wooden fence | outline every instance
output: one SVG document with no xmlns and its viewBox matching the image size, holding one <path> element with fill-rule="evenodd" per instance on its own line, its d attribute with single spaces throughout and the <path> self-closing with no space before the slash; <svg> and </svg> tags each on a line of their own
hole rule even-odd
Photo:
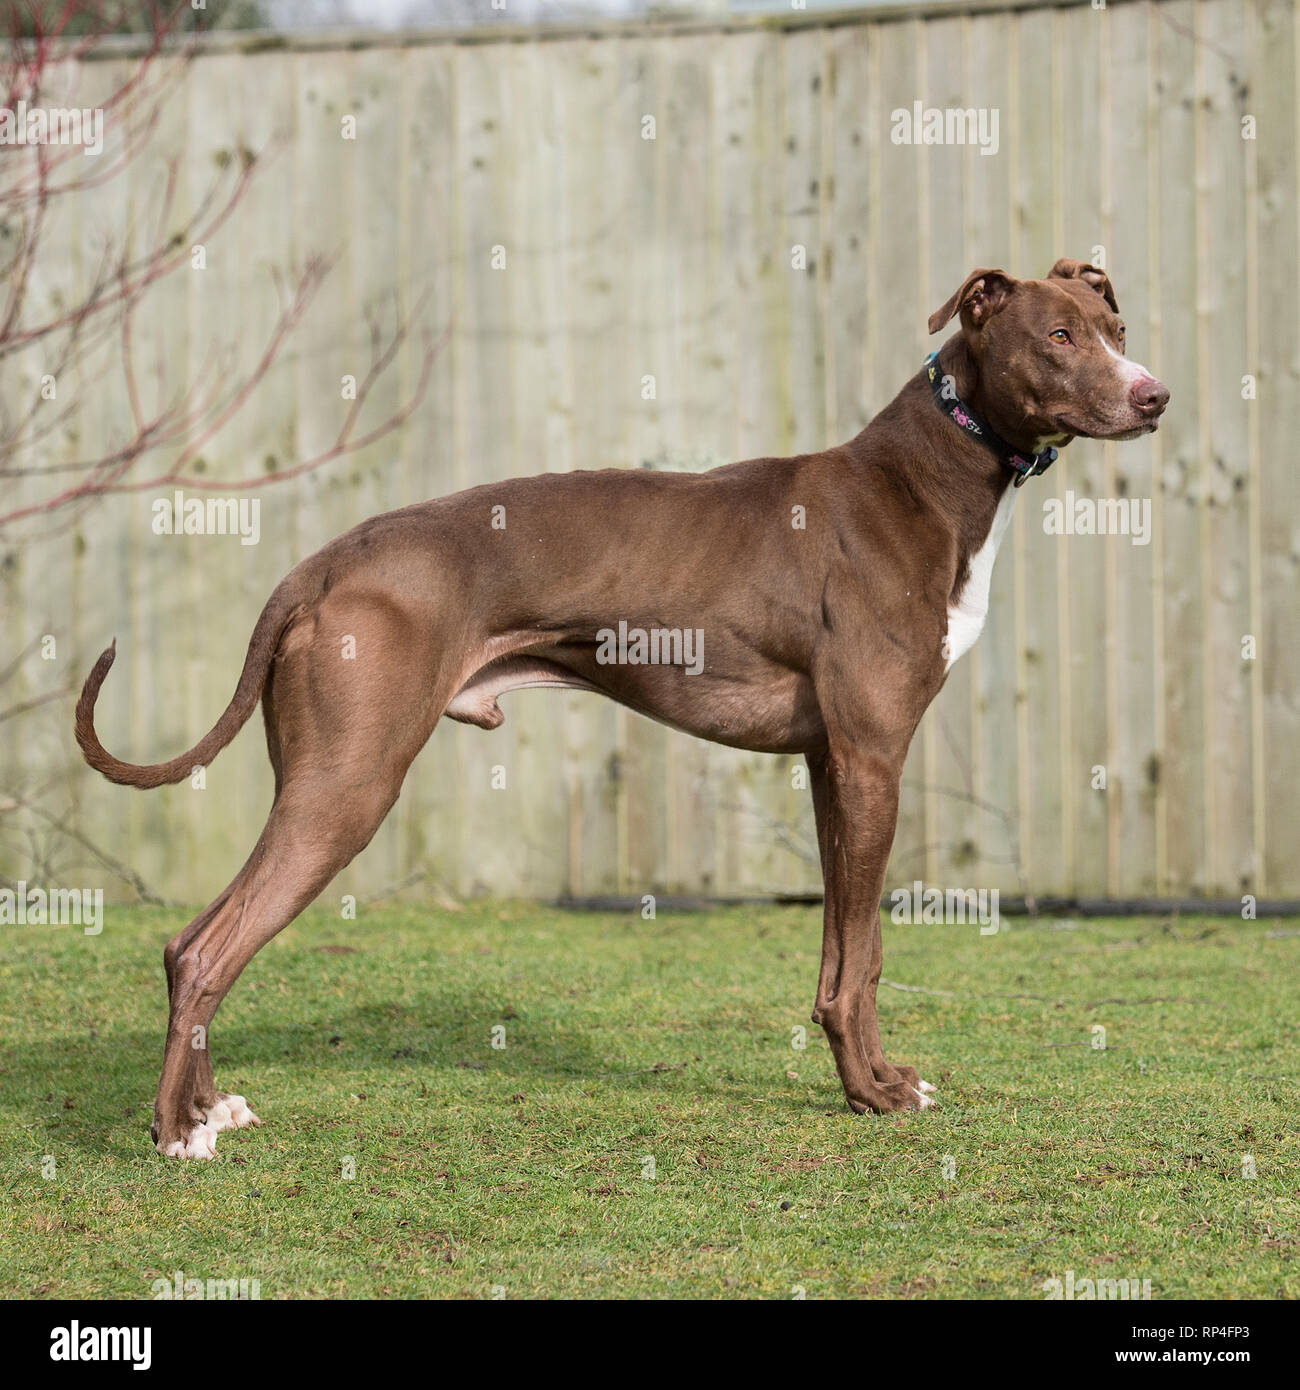
<svg viewBox="0 0 1300 1390">
<path fill-rule="evenodd" d="M 1106 261 L 1125 312 L 1131 353 L 1170 384 L 1174 402 L 1158 436 L 1125 445 L 1074 444 L 1048 476 L 1027 487 L 997 567 L 985 635 L 956 668 L 913 749 L 891 880 L 1096 896 L 1300 895 L 1300 556 L 1296 5 L 1275 0 L 1161 0 L 1155 3 L 985 9 L 562 33 L 388 36 L 331 44 L 224 40 L 190 62 L 144 159 L 53 213 L 62 256 L 39 267 L 34 304 L 65 300 L 89 282 L 104 233 L 147 229 L 169 155 L 179 156 L 179 207 L 192 206 L 250 150 L 270 152 L 198 270 L 186 266 L 152 292 L 136 327 L 142 390 L 175 389 L 257 361 L 279 307 L 271 271 L 324 251 L 338 258 L 299 331 L 250 402 L 203 452 L 208 475 L 235 480 L 284 470 L 332 440 L 346 407 L 339 382 L 369 362 L 364 307 L 390 296 L 450 336 L 421 403 L 402 431 L 344 461 L 261 491 L 261 542 L 154 535 L 148 494 L 107 497 L 68 529 L 7 546 L 3 583 L 7 648 L 56 634 L 58 669 L 77 681 L 114 632 L 120 656 L 100 702 L 100 732 L 114 752 L 142 761 L 176 754 L 210 726 L 228 698 L 263 598 L 292 563 L 367 514 L 491 479 L 585 466 L 702 467 L 739 457 L 815 449 L 851 436 L 896 392 L 927 351 L 926 319 L 974 265 L 1042 276 L 1060 254 Z M 440 726 L 376 841 L 333 890 L 366 896 L 421 873 L 450 892 L 511 895 L 800 892 L 819 887 L 809 802 L 790 759 L 741 754 L 689 740 L 593 697 L 535 690 L 508 697 L 501 731 Z M 171 898 L 205 899 L 229 881 L 263 822 L 272 786 L 259 729 L 249 728 L 209 769 L 207 786 L 139 794 L 105 785 L 76 759 L 68 700 L 8 724 L 4 783 L 51 798 L 88 837 Z M 76 459 L 125 435 L 129 418 L 117 344 L 106 345 L 96 371 L 59 390 L 75 407 L 54 445 Z M 1150 500 L 1150 537 L 1048 534 L 1042 504 L 1072 497 Z M 996 113 L 997 151 L 891 139 L 915 103 Z M 379 418 L 410 394 L 421 360 L 408 344 L 366 405 Z M 126 54 L 81 66 L 72 87 L 81 106 L 120 82 L 134 60 Z M 23 668 L 28 696 L 59 679 L 38 661 Z M 16 879 L 26 867 L 12 836 L 0 872 Z M 7 390 L 34 389 L 9 366 Z"/>
</svg>

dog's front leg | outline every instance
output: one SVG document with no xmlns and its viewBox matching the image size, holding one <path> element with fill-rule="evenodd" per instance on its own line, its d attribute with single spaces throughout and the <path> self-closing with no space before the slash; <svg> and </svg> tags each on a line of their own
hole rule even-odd
<svg viewBox="0 0 1300 1390">
<path fill-rule="evenodd" d="M 930 1104 L 928 1084 L 920 1081 L 914 1069 L 891 1066 L 884 1059 L 876 1011 L 876 992 L 882 964 L 880 901 L 898 813 L 899 771 L 889 760 L 847 748 L 809 758 L 825 889 L 823 952 L 813 1019 L 826 1030 L 850 1107 L 858 1112 L 924 1108 Z"/>
</svg>

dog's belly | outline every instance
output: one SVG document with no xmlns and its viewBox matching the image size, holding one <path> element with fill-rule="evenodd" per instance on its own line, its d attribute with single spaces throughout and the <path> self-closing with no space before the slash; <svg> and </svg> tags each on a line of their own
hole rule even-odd
<svg viewBox="0 0 1300 1390">
<path fill-rule="evenodd" d="M 479 667 L 447 706 L 447 717 L 491 730 L 505 720 L 497 699 L 509 691 L 539 687 L 571 689 L 600 693 L 659 722 L 708 741 L 765 753 L 798 753 L 818 747 L 824 742 L 824 729 L 811 682 L 806 677 L 773 664 L 750 652 L 725 652 L 721 663 L 714 657 L 696 674 L 680 665 L 630 661 L 602 662 L 597 643 L 576 642 L 533 649 L 499 658 Z"/>
</svg>

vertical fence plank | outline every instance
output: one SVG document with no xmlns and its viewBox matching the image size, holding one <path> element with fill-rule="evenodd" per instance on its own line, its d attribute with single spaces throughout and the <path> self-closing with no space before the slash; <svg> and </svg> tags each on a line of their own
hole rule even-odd
<svg viewBox="0 0 1300 1390">
<path fill-rule="evenodd" d="M 408 393 L 415 389 L 425 350 L 421 330 L 427 330 L 438 350 L 426 391 L 401 440 L 406 503 L 453 493 L 461 486 L 456 431 L 455 345 L 466 324 L 457 313 L 463 261 L 458 231 L 459 146 L 456 134 L 456 48 L 429 44 L 406 50 L 403 68 L 409 99 L 405 114 L 411 191 L 407 211 L 408 283 L 400 288 L 409 313 L 422 301 L 425 307 L 409 348 Z M 459 885 L 465 861 L 460 835 L 463 789 L 461 751 L 480 731 L 443 720 L 411 768 L 397 808 L 406 817 L 403 874 L 426 873 L 442 890 Z"/>
<path fill-rule="evenodd" d="M 1068 692 L 1069 724 L 1062 730 L 1068 751 L 1062 770 L 1063 792 L 1075 809 L 1071 818 L 1073 867 L 1078 882 L 1104 886 L 1107 880 L 1109 795 L 1112 764 L 1107 717 L 1107 679 L 1115 633 L 1107 623 L 1106 579 L 1109 556 L 1119 541 L 1106 535 L 1070 534 L 1052 537 L 1062 579 L 1058 610 L 1063 627 L 1063 685 Z M 1106 148 L 1102 106 L 1103 43 L 1108 13 L 1083 7 L 1057 11 L 1056 40 L 1060 63 L 1057 101 L 1070 92 L 1068 127 L 1061 133 L 1063 234 L 1059 252 L 1089 262 L 1104 239 L 1102 184 Z M 1108 456 L 1115 447 L 1078 439 L 1064 451 L 1055 471 L 1069 513 L 1075 498 L 1090 501 L 1108 496 Z M 1030 510 L 1041 525 L 1041 507 Z M 1100 786 L 1099 767 L 1104 769 L 1105 787 Z M 1050 262 L 1035 273 L 1045 275 Z"/>
<path fill-rule="evenodd" d="M 1040 893 L 1048 879 L 1067 892 L 1076 887 L 1068 837 L 1068 800 L 1078 792 L 1062 775 L 1071 733 L 1065 719 L 1058 615 L 1061 585 L 1059 541 L 1043 533 L 1043 500 L 1061 496 L 1065 472 L 1060 463 L 1046 475 L 1025 485 L 1031 496 L 1018 502 L 1014 525 L 1017 568 L 1024 581 L 1016 589 L 1019 654 L 1016 697 L 1020 712 L 1018 758 L 1021 767 L 1020 836 L 1023 867 L 1029 883 Z M 1061 139 L 1060 82 L 1053 11 L 1032 11 L 1015 16 L 1019 118 L 1015 131 L 1017 261 L 1027 274 L 1043 276 L 1063 252 L 1057 153 Z"/>
<path fill-rule="evenodd" d="M 1207 408 L 1199 390 L 1197 314 L 1201 296 L 1196 255 L 1197 197 L 1195 180 L 1197 73 L 1196 13 L 1192 0 L 1176 0 L 1164 10 L 1168 21 L 1158 29 L 1160 105 L 1160 228 L 1158 290 L 1162 325 L 1162 367 L 1174 401 L 1182 401 L 1162 424 L 1160 489 L 1163 495 L 1163 639 L 1165 683 L 1162 693 L 1167 747 L 1160 774 L 1166 783 L 1166 859 L 1164 889 L 1175 883 L 1199 895 L 1208 885 L 1205 722 L 1206 696 L 1201 646 L 1206 624 L 1202 594 L 1202 517 L 1204 482 L 1201 465 L 1200 412 Z"/>
<path fill-rule="evenodd" d="M 1149 505 L 1152 529 L 1148 543 L 1139 546 L 1125 539 L 1111 540 L 1106 577 L 1106 623 L 1112 654 L 1107 688 L 1108 754 L 1108 892 L 1126 896 L 1152 896 L 1156 893 L 1158 728 L 1154 695 L 1156 635 L 1153 617 L 1159 516 L 1155 493 L 1155 441 L 1150 438 L 1128 442 L 1106 456 L 1106 496 Z M 1132 355 L 1159 374 L 1151 333 L 1150 248 L 1156 214 L 1147 179 L 1156 104 L 1149 38 L 1150 13 L 1143 4 L 1107 11 L 1103 67 L 1108 93 L 1106 204 L 1102 232 Z"/>
<path fill-rule="evenodd" d="M 996 888 L 1005 893 L 1020 893 L 1018 830 L 1019 791 L 1016 759 L 1009 754 L 1016 746 L 1016 592 L 1023 581 L 1022 558 L 1012 536 L 1005 539 L 994 570 L 988 615 L 983 633 L 966 659 L 971 664 L 972 722 L 970 790 L 974 796 L 968 834 L 976 854 L 972 876 L 961 877 L 961 883 Z M 965 104 L 998 114 L 997 152 L 987 155 L 973 145 L 965 150 L 966 186 L 964 237 L 967 263 L 1005 266 L 1012 274 L 1042 273 L 1037 267 L 1018 264 L 1013 234 L 1015 92 L 1007 55 L 1012 39 L 1012 17 L 1003 14 L 993 23 L 970 20 L 964 24 Z"/>
<path fill-rule="evenodd" d="M 919 367 L 928 345 L 925 322 L 930 312 L 952 292 L 949 286 L 931 284 L 922 241 L 926 228 L 924 150 L 909 144 L 893 144 L 890 139 L 893 111 L 912 112 L 914 102 L 925 93 L 921 75 L 923 25 L 912 21 L 882 27 L 877 31 L 876 96 L 873 115 L 874 198 L 879 210 L 869 254 L 876 267 L 868 313 L 868 333 L 876 399 L 871 403 L 878 411 Z M 928 723 L 912 745 L 904 771 L 902 802 L 889 874 L 892 883 L 935 876 L 931 845 L 934 838 L 927 820 L 928 798 L 924 788 L 930 781 Z"/>
<path fill-rule="evenodd" d="M 623 292 L 628 334 L 623 386 L 628 403 L 624 463 L 633 469 L 654 467 L 663 448 L 668 407 L 663 391 L 648 395 L 641 384 L 649 376 L 661 383 L 672 355 L 669 318 L 663 298 L 668 277 L 667 244 L 660 221 L 666 216 L 663 163 L 659 157 L 658 124 L 664 113 L 666 98 L 664 58 L 670 50 L 665 44 L 629 44 L 622 55 L 620 89 L 628 94 L 610 136 L 629 166 L 627 239 Z M 670 792 L 664 770 L 673 733 L 650 719 L 628 717 L 624 730 L 625 875 L 621 888 L 637 895 L 662 893 L 666 890 L 671 818 Z"/>
<path fill-rule="evenodd" d="M 974 861 L 973 752 L 973 662 L 962 659 L 953 666 L 941 694 L 924 718 L 922 736 L 925 741 L 929 852 L 927 873 L 942 878 L 950 872 L 965 884 Z M 920 160 L 928 209 L 924 241 L 931 308 L 942 302 L 973 266 L 966 234 L 967 198 L 965 148 L 953 143 L 913 151 Z M 966 92 L 965 48 L 966 26 L 963 18 L 952 18 L 925 25 L 922 76 L 919 94 L 926 109 L 964 108 Z M 929 345 L 936 347 L 959 328 L 954 320 Z M 906 374 L 919 368 L 920 353 Z"/>
<path fill-rule="evenodd" d="M 1296 844 L 1300 813 L 1300 781 L 1293 761 L 1300 742 L 1300 643 L 1300 547 L 1296 540 L 1294 465 L 1295 422 L 1300 415 L 1300 323 L 1296 300 L 1300 277 L 1297 140 L 1300 134 L 1296 76 L 1298 33 L 1294 6 L 1286 0 L 1260 0 L 1253 109 L 1257 113 L 1258 207 L 1257 233 L 1261 273 L 1258 312 L 1260 352 L 1258 417 L 1259 439 L 1261 621 L 1256 678 L 1263 684 L 1266 813 L 1261 890 L 1273 894 L 1296 891 L 1300 876 Z"/>
<path fill-rule="evenodd" d="M 638 394 L 619 329 L 623 317 L 627 206 L 623 194 L 628 167 L 625 144 L 608 130 L 609 112 L 621 110 L 618 63 L 610 44 L 588 39 L 562 45 L 559 79 L 564 85 L 563 132 L 569 339 L 567 349 L 574 383 L 570 446 L 574 468 L 594 468 L 618 465 L 624 450 L 622 424 Z M 616 892 L 620 877 L 621 711 L 593 695 L 565 696 L 571 830 L 579 854 L 573 891 L 580 893 Z M 686 143 L 684 123 L 674 138 Z"/>
<path fill-rule="evenodd" d="M 1220 897 L 1251 890 L 1255 879 L 1251 681 L 1258 667 L 1243 657 L 1242 638 L 1251 631 L 1250 596 L 1249 413 L 1255 406 L 1243 399 L 1242 379 L 1249 371 L 1247 341 L 1247 278 L 1243 239 L 1243 210 L 1246 205 L 1246 143 L 1242 140 L 1241 119 L 1248 101 L 1244 79 L 1245 36 L 1240 14 L 1224 3 L 1199 4 L 1200 46 L 1198 184 L 1205 235 L 1197 273 L 1203 301 L 1204 364 L 1201 387 L 1208 405 L 1205 427 L 1206 528 L 1203 539 L 1207 618 L 1202 644 L 1207 677 L 1210 891 Z"/>
</svg>

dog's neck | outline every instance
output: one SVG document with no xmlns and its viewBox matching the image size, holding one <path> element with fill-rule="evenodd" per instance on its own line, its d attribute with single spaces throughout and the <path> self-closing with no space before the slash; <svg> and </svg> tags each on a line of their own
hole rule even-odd
<svg viewBox="0 0 1300 1390">
<path fill-rule="evenodd" d="M 970 571 L 970 562 L 991 537 L 1001 501 L 1011 493 L 1016 474 L 999 455 L 962 428 L 936 406 L 926 370 L 920 370 L 859 435 L 843 447 L 846 453 L 880 480 L 874 486 L 894 487 L 908 493 L 917 507 L 930 514 L 953 538 L 952 600 L 960 596 Z M 978 365 L 950 342 L 941 355 L 940 367 L 952 376 L 961 399 L 996 427 L 1005 423 L 996 410 L 989 410 L 988 394 L 980 389 Z"/>
<path fill-rule="evenodd" d="M 875 466 L 925 502 L 946 513 L 985 509 L 976 502 L 986 502 L 990 515 L 1002 493 L 1015 476 L 1001 459 L 936 408 L 924 369 L 911 378 L 894 398 L 844 449 L 858 461 Z M 976 410 L 977 375 L 971 362 L 958 364 L 961 375 L 953 374 L 961 397 Z M 942 370 L 950 372 L 950 363 L 941 357 Z"/>
<path fill-rule="evenodd" d="M 1012 416 L 994 394 L 985 389 L 982 371 L 963 334 L 956 334 L 939 349 L 939 366 L 942 373 L 952 380 L 957 395 L 973 410 L 1007 443 L 1017 450 L 1029 455 L 1036 454 L 1049 443 L 1063 448 L 1072 436 L 1061 434 L 1046 438 L 1027 432 L 1022 411 Z"/>
</svg>

